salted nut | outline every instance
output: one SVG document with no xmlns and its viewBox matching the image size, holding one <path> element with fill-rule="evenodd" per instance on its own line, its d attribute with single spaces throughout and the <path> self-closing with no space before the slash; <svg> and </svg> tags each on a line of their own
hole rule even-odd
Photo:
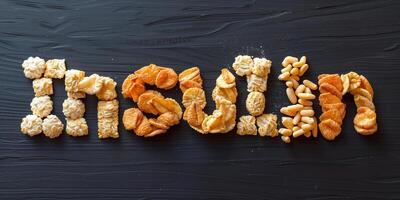
<svg viewBox="0 0 400 200">
<path fill-rule="evenodd" d="M 280 112 L 285 115 L 281 120 L 284 127 L 279 129 L 278 131 L 281 135 L 282 142 L 289 143 L 291 142 L 290 137 L 296 138 L 303 135 L 306 137 L 318 137 L 318 128 L 317 121 L 313 107 L 313 100 L 317 98 L 313 93 L 313 91 L 318 89 L 318 85 L 306 79 L 300 82 L 300 78 L 304 75 L 309 68 L 307 62 L 307 58 L 303 55 L 299 60 L 297 57 L 287 56 L 282 62 L 282 69 L 278 79 L 285 82 L 286 87 L 286 94 L 291 105 L 280 108 Z"/>
</svg>

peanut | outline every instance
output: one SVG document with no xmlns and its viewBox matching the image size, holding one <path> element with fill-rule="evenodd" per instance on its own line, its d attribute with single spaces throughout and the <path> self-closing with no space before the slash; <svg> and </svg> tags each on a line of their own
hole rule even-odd
<svg viewBox="0 0 400 200">
<path fill-rule="evenodd" d="M 292 135 L 293 135 L 294 138 L 296 138 L 304 134 L 306 132 L 304 130 L 300 128 L 299 130 L 294 131 Z"/>
<path fill-rule="evenodd" d="M 318 86 L 314 83 L 306 79 L 307 80 L 303 80 L 303 84 L 309 88 L 313 90 L 317 90 L 318 88 Z"/>
<path fill-rule="evenodd" d="M 292 65 L 289 64 L 288 66 L 284 67 L 281 71 L 281 73 L 290 72 L 292 69 L 293 68 Z"/>
<path fill-rule="evenodd" d="M 298 103 L 302 104 L 304 106 L 312 106 L 313 104 L 313 102 L 308 100 L 300 99 L 298 99 Z"/>
<path fill-rule="evenodd" d="M 288 112 L 292 113 L 296 113 L 303 109 L 304 106 L 300 104 L 294 104 L 296 105 L 291 105 L 286 107 L 288 111 Z"/>
<path fill-rule="evenodd" d="M 293 83 L 293 88 L 296 89 L 299 85 L 298 81 L 296 80 L 292 77 L 290 77 L 289 80 L 290 81 Z"/>
<path fill-rule="evenodd" d="M 285 81 L 287 82 L 285 83 L 288 88 L 293 88 L 294 85 L 292 81 L 288 80 L 289 81 Z"/>
<path fill-rule="evenodd" d="M 290 137 L 286 136 L 281 136 L 281 140 L 286 143 L 290 143 L 291 142 Z"/>
<path fill-rule="evenodd" d="M 306 132 L 310 132 L 308 131 L 312 130 L 313 126 L 309 124 L 302 124 L 301 128 Z"/>
<path fill-rule="evenodd" d="M 306 87 L 306 86 L 302 84 L 300 85 L 296 88 L 295 94 L 298 95 L 299 93 L 303 93 Z"/>
<path fill-rule="evenodd" d="M 289 56 L 285 57 L 282 63 L 282 66 L 285 67 L 290 64 L 297 62 L 298 62 L 298 58 L 292 56 Z"/>
<path fill-rule="evenodd" d="M 296 125 L 300 122 L 301 118 L 301 117 L 300 113 L 297 113 L 293 119 L 292 121 L 294 125 Z"/>
<path fill-rule="evenodd" d="M 293 122 L 293 118 L 289 117 L 282 117 L 282 123 L 286 128 L 291 129 L 292 129 L 294 125 Z"/>
<path fill-rule="evenodd" d="M 314 115 L 314 111 L 312 110 L 301 110 L 300 113 L 301 116 L 313 117 Z"/>
<path fill-rule="evenodd" d="M 289 112 L 289 109 L 288 111 L 287 107 L 282 107 L 280 110 L 281 113 L 289 116 L 294 116 L 297 114 L 295 113 Z"/>
<path fill-rule="evenodd" d="M 317 97 L 313 94 L 305 93 L 298 93 L 297 96 L 302 99 L 308 100 L 312 100 L 316 98 Z"/>
<path fill-rule="evenodd" d="M 289 72 L 285 72 L 280 75 L 278 77 L 279 80 L 285 80 L 285 81 L 289 80 L 290 74 Z"/>
<path fill-rule="evenodd" d="M 290 129 L 284 128 L 280 128 L 278 131 L 281 135 L 286 136 L 291 136 L 292 134 L 292 130 Z"/>
<path fill-rule="evenodd" d="M 297 68 L 293 68 L 290 72 L 291 75 L 296 76 L 299 74 L 299 69 Z"/>
<path fill-rule="evenodd" d="M 289 87 L 286 89 L 286 93 L 289 99 L 292 104 L 296 104 L 297 102 L 297 96 L 296 96 L 294 91 L 293 88 Z"/>
<path fill-rule="evenodd" d="M 303 76 L 306 71 L 308 70 L 309 66 L 308 64 L 304 64 L 300 69 L 299 74 L 299 76 Z"/>
<path fill-rule="evenodd" d="M 304 116 L 305 117 L 301 117 L 301 121 L 308 124 L 313 124 L 314 123 L 314 119 L 313 118 Z"/>
</svg>

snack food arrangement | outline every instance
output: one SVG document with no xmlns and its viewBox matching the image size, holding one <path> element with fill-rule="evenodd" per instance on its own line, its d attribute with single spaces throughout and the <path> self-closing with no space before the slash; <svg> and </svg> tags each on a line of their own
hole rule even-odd
<svg viewBox="0 0 400 200">
<path fill-rule="evenodd" d="M 30 104 L 32 113 L 23 118 L 21 124 L 21 132 L 30 136 L 34 136 L 42 133 L 49 138 L 55 138 L 60 136 L 64 128 L 64 125 L 57 116 L 51 114 L 53 107 L 53 103 L 50 97 L 53 93 L 52 79 L 62 79 L 64 76 L 66 68 L 64 59 L 55 59 L 46 61 L 38 57 L 30 57 L 22 62 L 22 66 L 25 77 L 33 80 L 32 85 L 35 95 Z"/>
<path fill-rule="evenodd" d="M 179 80 L 181 91 L 183 92 L 182 103 L 186 109 L 184 112 L 184 120 L 188 122 L 189 126 L 198 132 L 203 134 L 212 133 L 226 133 L 230 131 L 235 127 L 236 121 L 236 105 L 235 105 L 238 93 L 237 93 L 235 77 L 228 69 L 223 68 L 220 75 L 216 80 L 216 85 L 212 92 L 212 97 L 216 105 L 216 108 L 210 116 L 203 111 L 206 105 L 206 99 L 205 92 L 202 88 L 202 80 L 200 75 L 200 71 L 198 67 L 193 67 L 184 71 L 179 74 Z"/>
<path fill-rule="evenodd" d="M 72 69 L 66 71 L 65 78 L 65 88 L 68 98 L 63 103 L 63 112 L 66 118 L 67 125 L 66 132 L 69 136 L 78 137 L 88 135 L 88 126 L 84 116 L 85 110 L 85 106 L 81 99 L 86 98 L 86 94 L 91 95 L 96 95 L 99 101 L 98 104 L 98 138 L 119 138 L 118 127 L 118 108 L 119 102 L 115 99 L 117 95 L 115 88 L 117 84 L 113 79 L 95 74 L 85 77 L 85 72 L 80 70 Z"/>
<path fill-rule="evenodd" d="M 303 80 L 301 85 L 299 82 L 302 76 L 306 73 L 310 66 L 306 63 L 307 59 L 304 55 L 299 59 L 292 56 L 286 56 L 282 63 L 283 68 L 278 78 L 279 80 L 284 81 L 287 87 L 286 94 L 289 100 L 292 105 L 280 108 L 281 113 L 288 116 L 282 117 L 282 123 L 285 128 L 280 128 L 278 132 L 282 135 L 281 138 L 286 144 L 291 142 L 290 136 L 296 138 L 303 135 L 306 137 L 312 136 L 317 138 L 318 134 L 317 120 L 314 115 L 313 104 L 312 100 L 316 98 L 312 91 L 318 89 L 318 86 L 309 80 Z"/>
<path fill-rule="evenodd" d="M 137 103 L 138 108 L 131 108 L 124 111 L 123 118 L 123 123 L 126 130 L 132 130 L 137 136 L 150 137 L 165 133 L 172 126 L 179 124 L 180 120 L 182 117 L 182 110 L 179 104 L 173 98 L 165 98 L 160 92 L 152 90 L 146 90 L 145 84 L 151 85 L 155 85 L 157 88 L 167 90 L 175 87 L 178 81 L 178 76 L 174 70 L 170 68 L 158 66 L 154 64 L 150 64 L 139 69 L 125 79 L 122 86 L 122 93 L 125 98 L 130 98 Z M 159 116 L 156 118 L 147 118 L 143 113 L 143 112 Z"/>
<path fill-rule="evenodd" d="M 257 135 L 257 133 L 261 136 L 267 136 L 274 137 L 278 136 L 277 123 L 277 116 L 271 113 L 269 114 L 264 114 L 263 115 L 266 103 L 266 99 L 264 94 L 267 90 L 267 86 L 268 76 L 269 75 L 272 62 L 264 58 L 253 58 L 248 55 L 240 55 L 236 57 L 234 62 L 232 66 L 238 76 L 246 76 L 247 80 L 247 90 L 249 93 L 246 100 L 246 108 L 250 115 L 245 115 L 240 117 L 237 126 L 237 135 Z M 257 123 L 258 129 L 257 129 L 256 125 Z"/>
<path fill-rule="evenodd" d="M 21 132 L 32 136 L 37 135 L 43 132 L 48 138 L 55 138 L 61 135 L 65 125 L 54 115 L 50 115 L 53 108 L 53 103 L 50 97 L 53 93 L 52 79 L 63 79 L 65 75 L 64 83 L 68 98 L 62 103 L 64 116 L 66 117 L 66 133 L 71 136 L 75 137 L 88 135 L 88 125 L 83 117 L 85 112 L 85 106 L 81 99 L 86 97 L 86 94 L 92 95 L 96 95 L 99 100 L 98 105 L 98 134 L 99 138 L 118 138 L 118 101 L 116 100 L 117 94 L 115 89 L 116 83 L 113 79 L 95 74 L 85 78 L 85 72 L 76 69 L 66 70 L 65 59 L 56 59 L 45 61 L 38 57 L 30 57 L 21 64 L 26 78 L 35 79 L 32 81 L 35 94 L 31 104 L 32 115 L 28 115 L 22 119 L 21 128 Z"/>
<path fill-rule="evenodd" d="M 216 106 L 215 110 L 210 114 L 203 112 L 206 105 L 206 93 L 203 88 L 203 82 L 199 67 L 191 67 L 178 74 L 171 68 L 150 64 L 139 69 L 127 76 L 122 85 L 122 94 L 124 98 L 131 99 L 138 105 L 124 111 L 122 121 L 126 130 L 133 131 L 137 136 L 151 137 L 166 133 L 170 127 L 179 124 L 182 118 L 195 130 L 201 134 L 226 133 L 237 127 L 236 134 L 241 135 L 254 135 L 274 137 L 281 135 L 281 140 L 286 143 L 300 136 L 311 137 L 318 137 L 318 128 L 325 139 L 331 141 L 340 135 L 342 122 L 346 114 L 346 105 L 342 101 L 342 97 L 347 93 L 352 94 L 357 108 L 357 113 L 353 121 L 356 132 L 362 135 L 371 135 L 378 131 L 376 110 L 373 101 L 374 91 L 367 78 L 354 72 L 350 72 L 346 74 L 322 74 L 318 76 L 318 85 L 309 80 L 300 80 L 309 68 L 306 57 L 297 58 L 292 56 L 285 57 L 282 63 L 283 68 L 278 79 L 285 82 L 286 87 L 286 94 L 291 105 L 281 107 L 280 112 L 284 115 L 281 119 L 282 128 L 278 130 L 277 115 L 265 112 L 266 99 L 264 94 L 267 90 L 268 75 L 270 74 L 272 62 L 265 58 L 254 58 L 248 55 L 238 55 L 235 59 L 232 67 L 236 74 L 242 77 L 246 76 L 248 92 L 245 105 L 249 115 L 240 116 L 236 124 L 236 102 L 238 94 L 236 86 L 236 78 L 228 68 L 223 68 L 216 80 L 216 84 L 211 94 Z M 117 99 L 116 83 L 113 79 L 95 74 L 87 76 L 84 71 L 74 69 L 66 70 L 65 59 L 54 59 L 46 61 L 38 57 L 30 57 L 21 64 L 26 78 L 32 79 L 32 85 L 35 96 L 30 104 L 32 113 L 23 118 L 21 124 L 21 132 L 30 136 L 34 136 L 41 133 L 50 138 L 57 138 L 63 133 L 64 125 L 57 116 L 51 114 L 53 107 L 53 103 L 50 97 L 53 93 L 53 79 L 63 79 L 68 98 L 63 101 L 63 111 L 66 121 L 65 132 L 69 135 L 75 137 L 89 135 L 88 125 L 84 117 L 85 111 L 85 105 L 82 100 L 88 95 L 95 95 L 98 99 L 98 138 L 119 138 L 118 126 L 119 122 L 118 114 L 119 104 Z M 178 84 L 183 94 L 182 98 L 183 112 L 180 105 L 176 100 L 163 96 L 159 91 L 146 89 L 146 84 L 162 90 L 170 90 Z M 317 98 L 313 91 L 320 90 L 318 98 L 322 111 L 318 121 L 313 108 L 313 100 Z M 146 113 L 156 117 L 145 116 Z"/>
</svg>

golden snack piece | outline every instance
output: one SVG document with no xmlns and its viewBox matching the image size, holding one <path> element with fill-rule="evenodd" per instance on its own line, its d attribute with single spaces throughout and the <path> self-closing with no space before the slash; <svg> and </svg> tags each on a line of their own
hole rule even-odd
<svg viewBox="0 0 400 200">
<path fill-rule="evenodd" d="M 94 95 L 100 91 L 103 85 L 104 79 L 100 76 L 97 74 L 93 74 L 88 77 L 84 77 L 78 84 L 78 90 L 81 92 L 85 92 L 85 93 L 90 95 Z"/>
<path fill-rule="evenodd" d="M 146 84 L 153 85 L 161 89 L 170 89 L 174 87 L 178 81 L 178 76 L 175 71 L 171 68 L 164 67 L 158 66 L 154 64 L 149 64 L 151 65 L 145 66 L 143 67 L 138 70 L 135 71 L 135 75 L 142 79 Z"/>
<path fill-rule="evenodd" d="M 286 93 L 289 100 L 292 104 L 296 104 L 297 100 L 297 97 L 294 90 L 292 89 L 294 88 L 289 87 L 286 89 Z M 303 100 L 304 102 L 304 99 L 300 99 L 298 100 Z M 292 83 L 291 81 L 290 83 Z"/>
<path fill-rule="evenodd" d="M 156 97 L 165 98 L 159 92 L 152 90 L 148 90 L 141 95 L 140 95 L 138 100 L 137 103 L 138 106 L 141 111 L 155 115 L 159 114 L 159 111 L 154 107 L 152 99 Z"/>
<path fill-rule="evenodd" d="M 122 122 L 123 120 L 123 124 L 126 130 L 132 130 L 137 128 L 141 122 L 144 116 L 142 112 L 137 108 L 130 108 L 124 111 Z"/>
<path fill-rule="evenodd" d="M 172 112 L 175 113 L 180 119 L 182 116 L 182 110 L 180 106 L 174 99 L 170 98 L 169 98 L 156 97 L 151 100 L 151 103 L 158 112 L 157 114 L 160 114 L 168 112 Z"/>
<path fill-rule="evenodd" d="M 85 106 L 83 102 L 81 100 L 77 99 L 67 98 L 69 99 L 65 99 L 62 105 L 63 107 L 63 112 L 66 118 L 75 119 L 82 118 L 85 112 Z"/>
<path fill-rule="evenodd" d="M 43 120 L 42 124 L 42 128 L 44 135 L 52 139 L 55 138 L 59 137 L 61 135 L 64 128 L 64 125 L 57 116 L 53 115 L 49 115 Z"/>
<path fill-rule="evenodd" d="M 136 135 L 146 137 L 152 137 L 166 132 L 169 128 L 171 126 L 175 125 L 179 123 L 179 119 L 177 117 L 175 113 L 171 113 L 169 112 L 161 114 L 157 119 L 149 119 L 145 116 L 143 114 L 139 109 L 135 108 L 131 108 L 124 111 L 123 120 L 124 127 L 128 130 L 133 130 Z"/>
<path fill-rule="evenodd" d="M 251 74 L 253 69 L 253 64 L 254 66 L 253 60 L 250 56 L 246 55 L 240 55 L 236 57 L 235 56 L 235 60 L 232 66 L 235 71 L 237 75 L 242 76 L 247 76 Z"/>
<path fill-rule="evenodd" d="M 265 107 L 265 97 L 263 93 L 259 92 L 250 92 L 247 97 L 246 102 L 246 108 L 249 113 L 253 116 L 257 116 L 261 115 L 264 111 Z"/>
<path fill-rule="evenodd" d="M 326 119 L 328 120 L 321 121 L 319 125 L 319 127 L 321 134 L 325 139 L 329 140 L 333 140 L 339 135 L 341 131 L 341 127 L 338 123 L 331 119 Z"/>
<path fill-rule="evenodd" d="M 39 117 L 35 115 L 28 115 L 22 119 L 20 127 L 22 133 L 27 135 L 31 136 L 31 137 L 39 134 L 42 133 L 42 119 Z"/>
<path fill-rule="evenodd" d="M 192 88 L 190 88 L 185 91 L 182 98 L 182 103 L 186 108 L 190 106 L 190 105 L 194 103 L 198 104 L 201 108 L 202 109 L 204 109 L 206 105 L 206 99 L 204 90 L 200 88 L 194 87 Z"/>
<path fill-rule="evenodd" d="M 258 131 L 259 135 L 263 137 L 265 136 L 274 137 L 278 136 L 277 121 L 277 116 L 273 114 L 264 114 L 258 117 L 257 116 L 257 121 Z"/>
<path fill-rule="evenodd" d="M 88 126 L 86 120 L 83 118 L 74 119 L 66 118 L 66 133 L 71 136 L 75 137 L 79 137 L 88 135 Z"/>
<path fill-rule="evenodd" d="M 343 75 L 340 76 L 342 83 L 343 86 L 342 95 L 344 95 L 349 91 L 350 85 L 350 81 L 349 76 L 341 74 Z"/>
<path fill-rule="evenodd" d="M 137 128 L 134 129 L 135 134 L 139 136 L 144 136 L 149 134 L 153 131 L 156 129 L 149 123 L 149 122 L 147 117 L 145 115 L 140 122 Z"/>
<path fill-rule="evenodd" d="M 344 118 L 345 113 L 346 115 L 346 109 L 345 111 L 346 105 L 343 103 L 335 103 L 331 104 L 323 104 L 322 107 L 322 112 L 326 112 L 330 110 L 335 110 L 339 112 L 343 117 Z"/>
<path fill-rule="evenodd" d="M 365 129 L 370 129 L 376 126 L 376 114 L 374 111 L 367 107 L 360 107 L 357 109 L 357 113 L 353 121 L 354 121 L 354 125 L 360 128 Z"/>
<path fill-rule="evenodd" d="M 63 79 L 66 71 L 65 59 L 53 59 L 51 60 L 46 61 L 46 69 L 44 73 L 44 77 L 48 78 Z"/>
<path fill-rule="evenodd" d="M 309 80 L 305 79 L 307 80 L 303 80 L 303 83 L 304 85 L 312 90 L 317 90 L 318 88 L 318 86 L 314 83 Z"/>
<path fill-rule="evenodd" d="M 155 85 L 157 76 L 159 72 L 163 69 L 166 69 L 163 67 L 161 67 L 154 64 L 150 64 L 150 65 L 145 66 L 135 71 L 135 75 L 139 77 L 147 84 L 151 85 Z"/>
<path fill-rule="evenodd" d="M 202 80 L 200 73 L 200 69 L 197 67 L 193 67 L 188 69 L 187 69 L 180 73 L 178 77 L 179 82 L 181 91 L 184 92 L 188 89 L 193 87 L 202 88 L 203 81 Z"/>
<path fill-rule="evenodd" d="M 117 94 L 115 88 L 117 84 L 114 80 L 108 77 L 101 77 L 102 81 L 102 86 L 100 90 L 96 93 L 96 97 L 100 100 L 108 101 L 111 100 L 115 99 L 117 96 Z"/>
<path fill-rule="evenodd" d="M 216 111 L 215 109 L 212 115 L 206 117 L 203 122 L 202 125 L 202 129 L 207 133 L 225 133 L 230 131 L 235 127 L 236 123 L 235 121 L 236 117 L 236 105 L 231 102 L 227 100 L 223 99 L 222 99 L 219 106 Z"/>
<path fill-rule="evenodd" d="M 330 75 L 321 76 L 320 75 L 318 79 L 318 83 L 320 86 L 324 83 L 326 83 L 333 86 L 341 93 L 341 92 L 343 89 L 343 87 L 341 79 L 339 75 L 337 74 L 328 74 Z M 320 78 L 321 77 L 323 78 Z"/>
<path fill-rule="evenodd" d="M 236 87 L 228 88 L 224 88 L 216 87 L 213 89 L 212 96 L 213 99 L 216 103 L 217 108 L 218 107 L 220 100 L 223 99 L 230 101 L 233 103 L 236 103 L 236 100 L 238 95 Z"/>
<path fill-rule="evenodd" d="M 65 90 L 68 92 L 79 92 L 79 90 L 78 85 L 81 80 L 85 77 L 85 72 L 83 71 L 72 69 L 71 70 L 67 70 L 65 74 Z"/>
<path fill-rule="evenodd" d="M 98 114 L 98 134 L 99 138 L 103 139 L 104 138 L 117 138 L 119 137 L 118 128 L 118 111 L 119 103 L 116 99 L 109 101 L 99 101 L 98 104 L 98 108 L 97 106 L 98 111 L 97 116 Z"/>
<path fill-rule="evenodd" d="M 373 89 L 372 87 L 368 80 L 369 79 L 367 79 L 362 75 L 360 76 L 361 82 L 361 83 L 360 87 L 367 90 L 372 97 L 373 99 L 374 93 Z"/>
<path fill-rule="evenodd" d="M 282 62 L 282 66 L 285 67 L 286 67 L 290 64 L 293 64 L 299 61 L 298 58 L 291 56 L 286 56 Z"/>
<path fill-rule="evenodd" d="M 36 79 L 32 81 L 32 84 L 34 92 L 36 97 L 48 95 L 52 95 L 53 94 L 53 90 L 52 79 L 48 78 L 39 78 L 41 79 Z"/>
<path fill-rule="evenodd" d="M 205 133 L 222 133 L 226 128 L 225 124 L 223 121 L 223 113 L 219 110 L 214 110 L 214 112 L 210 115 L 205 118 L 202 123 L 201 128 L 204 132 Z"/>
<path fill-rule="evenodd" d="M 31 102 L 30 104 L 32 113 L 42 118 L 46 117 L 50 114 L 53 109 L 53 103 L 49 96 L 41 96 L 39 97 L 34 97 Z"/>
<path fill-rule="evenodd" d="M 254 74 L 252 74 L 247 76 L 247 91 L 250 92 L 254 91 L 261 92 L 265 92 L 267 89 L 267 79 L 264 77 L 260 77 Z"/>
<path fill-rule="evenodd" d="M 46 66 L 45 60 L 38 57 L 29 57 L 29 58 L 23 61 L 22 66 L 25 77 L 29 79 L 36 79 L 41 78 L 44 72 L 45 72 Z"/>
<path fill-rule="evenodd" d="M 349 87 L 349 91 L 353 90 L 360 87 L 361 85 L 361 79 L 360 75 L 359 75 L 355 72 L 350 72 L 347 74 L 346 75 L 349 79 L 350 83 Z"/>
<path fill-rule="evenodd" d="M 158 88 L 163 89 L 167 89 L 165 90 L 172 89 L 177 84 L 178 80 L 178 76 L 174 70 L 169 68 L 165 69 L 163 69 L 158 73 L 156 77 L 155 84 Z"/>
<path fill-rule="evenodd" d="M 134 74 L 130 74 L 124 81 L 122 87 L 122 93 L 125 99 L 126 98 L 132 98 L 133 101 L 136 102 L 138 101 L 139 96 L 145 92 L 146 90 L 143 79 Z"/>
<path fill-rule="evenodd" d="M 216 80 L 216 86 L 220 88 L 231 88 L 236 86 L 235 78 L 234 76 L 228 69 L 224 68 L 223 68 L 220 75 Z"/>
<path fill-rule="evenodd" d="M 79 99 L 86 98 L 86 93 L 82 92 L 70 92 L 68 91 L 67 93 L 67 97 L 73 99 Z"/>
<path fill-rule="evenodd" d="M 337 97 L 337 96 L 330 93 L 322 93 L 321 95 L 320 93 L 319 99 L 320 105 L 328 104 L 341 103 L 341 99 Z"/>
<path fill-rule="evenodd" d="M 327 111 L 322 113 L 319 118 L 321 122 L 322 121 L 327 120 L 327 119 L 331 119 L 335 121 L 336 122 L 341 125 L 343 120 L 343 116 L 344 117 L 340 111 L 333 109 Z"/>
<path fill-rule="evenodd" d="M 157 119 L 158 122 L 163 124 L 169 128 L 170 127 L 179 124 L 181 118 L 176 113 L 172 112 L 167 112 L 158 116 Z"/>
<path fill-rule="evenodd" d="M 291 140 L 289 136 L 285 136 L 283 135 L 282 134 L 281 139 L 284 143 L 288 143 L 287 144 L 291 142 Z"/>
<path fill-rule="evenodd" d="M 327 83 L 322 83 L 319 87 L 319 88 L 321 94 L 328 93 L 332 94 L 336 96 L 341 99 L 342 97 L 342 92 L 340 91 L 334 86 Z"/>
<path fill-rule="evenodd" d="M 365 97 L 370 101 L 374 100 L 373 99 L 373 96 L 369 92 L 368 90 L 361 88 L 357 88 L 350 91 L 350 92 L 354 97 L 361 96 Z"/>
<path fill-rule="evenodd" d="M 267 77 L 270 72 L 270 70 L 272 63 L 271 61 L 265 58 L 254 58 L 253 61 L 254 65 L 252 69 L 252 73 L 258 76 L 263 77 Z"/>
<path fill-rule="evenodd" d="M 186 109 L 183 116 L 183 119 L 187 121 L 189 125 L 197 127 L 200 127 L 203 121 L 207 116 L 204 112 L 202 106 L 197 103 L 194 103 L 187 107 L 186 108 Z"/>
<path fill-rule="evenodd" d="M 373 133 L 377 132 L 378 128 L 376 124 L 371 128 L 370 129 L 366 129 L 359 127 L 355 125 L 354 127 L 357 132 L 362 135 L 366 135 L 364 136 L 375 134 Z"/>
<path fill-rule="evenodd" d="M 257 128 L 255 122 L 256 124 L 256 119 L 254 116 L 248 115 L 244 115 L 246 116 L 242 116 L 239 118 L 239 122 L 237 124 L 237 132 L 235 132 L 239 135 L 257 135 Z"/>
<path fill-rule="evenodd" d="M 354 101 L 357 107 L 358 108 L 362 107 L 366 107 L 370 108 L 370 109 L 375 111 L 375 106 L 373 102 L 371 100 L 364 96 L 359 95 L 355 95 L 357 96 L 354 96 Z"/>
</svg>

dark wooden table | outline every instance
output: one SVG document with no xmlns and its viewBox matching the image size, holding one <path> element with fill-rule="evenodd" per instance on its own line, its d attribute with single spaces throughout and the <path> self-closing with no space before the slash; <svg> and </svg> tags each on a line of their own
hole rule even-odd
<svg viewBox="0 0 400 200">
<path fill-rule="evenodd" d="M 267 199 L 400 199 L 399 113 L 400 83 L 400 1 L 395 1 L 287 1 L 163 1 L 97 1 L 93 0 L 59 1 L 9 1 L 0 1 L 0 199 Z M 333 142 L 328 142 L 321 137 L 315 139 L 299 138 L 289 145 L 283 144 L 279 138 L 241 137 L 231 133 L 223 135 L 199 135 L 183 121 L 164 135 L 149 139 L 140 138 L 120 127 L 120 140 L 98 140 L 97 133 L 96 97 L 86 98 L 86 118 L 90 127 L 90 137 L 74 138 L 64 135 L 52 141 L 42 135 L 31 138 L 21 134 L 19 128 L 21 118 L 30 113 L 30 102 L 33 96 L 30 80 L 24 78 L 21 66 L 22 61 L 30 56 L 67 59 L 68 67 L 112 77 L 118 82 L 118 93 L 125 77 L 134 70 L 151 62 L 172 67 L 178 72 L 191 66 L 200 66 L 208 98 L 208 113 L 215 109 L 210 92 L 223 65 L 230 67 L 237 54 L 264 56 L 274 61 L 268 84 L 267 112 L 278 113 L 280 107 L 288 104 L 283 83 L 277 80 L 281 61 L 287 55 L 308 55 L 311 70 L 304 76 L 314 81 L 319 73 L 344 73 L 354 70 L 368 77 L 376 92 L 375 101 L 378 115 L 379 131 L 372 137 L 362 137 L 354 131 L 352 121 L 355 114 L 355 106 L 350 95 L 344 98 L 348 108 L 341 136 Z M 61 80 L 54 82 L 55 115 L 63 119 L 61 103 L 67 97 Z M 239 99 L 238 115 L 245 114 L 246 80 L 238 78 Z M 125 109 L 134 106 L 133 102 L 123 99 L 120 94 L 120 116 Z M 177 87 L 163 94 L 181 101 L 181 92 Z"/>
</svg>

